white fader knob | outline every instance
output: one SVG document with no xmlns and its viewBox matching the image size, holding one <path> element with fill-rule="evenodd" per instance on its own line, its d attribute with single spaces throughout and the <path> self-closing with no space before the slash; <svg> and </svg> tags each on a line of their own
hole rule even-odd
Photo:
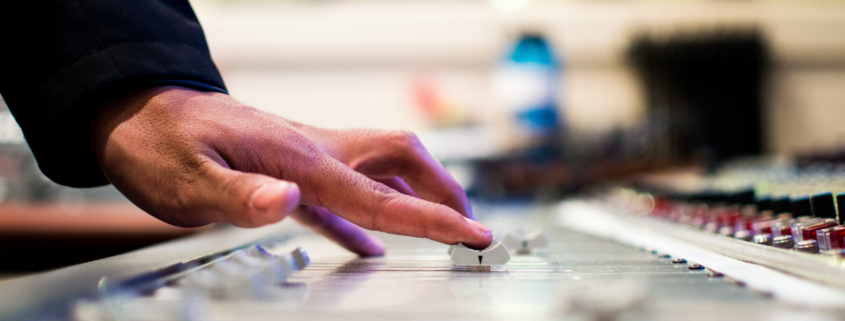
<svg viewBox="0 0 845 321">
<path fill-rule="evenodd" d="M 510 260 L 510 256 L 505 246 L 495 238 L 490 246 L 483 250 L 474 250 L 467 247 L 461 243 L 451 246 L 448 251 L 454 264 L 470 267 L 472 272 L 487 272 L 491 271 L 491 266 L 500 266 L 505 264 Z"/>
<path fill-rule="evenodd" d="M 250 248 L 246 257 L 254 258 L 262 261 L 275 283 L 284 283 L 289 275 L 295 271 L 302 270 L 310 264 L 310 260 L 307 253 L 300 246 L 290 253 L 279 256 L 272 253 L 260 245 L 257 245 Z M 241 256 L 235 256 L 239 258 L 246 259 Z"/>
<path fill-rule="evenodd" d="M 526 234 L 519 230 L 512 231 L 506 234 L 504 238 L 504 245 L 509 249 L 516 249 L 518 254 L 522 255 L 531 253 L 533 249 L 540 248 L 547 246 L 548 242 L 547 236 L 540 228 L 531 233 Z"/>
</svg>

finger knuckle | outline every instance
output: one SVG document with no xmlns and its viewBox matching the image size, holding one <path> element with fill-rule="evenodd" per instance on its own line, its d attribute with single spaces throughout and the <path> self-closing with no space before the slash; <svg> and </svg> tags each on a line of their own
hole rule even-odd
<svg viewBox="0 0 845 321">
<path fill-rule="evenodd" d="M 416 149 L 421 147 L 421 143 L 418 137 L 415 133 L 408 131 L 400 130 L 395 131 L 391 131 L 386 134 L 388 140 L 392 146 L 407 150 L 410 149 Z"/>
<path fill-rule="evenodd" d="M 384 227 L 383 221 L 384 217 L 382 214 L 392 203 L 401 202 L 401 200 L 396 192 L 386 185 L 373 181 L 372 181 L 369 188 L 376 208 L 371 214 L 371 219 L 368 224 L 367 228 L 371 230 L 382 231 Z"/>
<path fill-rule="evenodd" d="M 372 193 L 375 197 L 379 198 L 377 201 L 384 202 L 390 199 L 394 191 L 393 189 L 382 183 L 371 180 L 368 180 L 369 188 Z"/>
</svg>

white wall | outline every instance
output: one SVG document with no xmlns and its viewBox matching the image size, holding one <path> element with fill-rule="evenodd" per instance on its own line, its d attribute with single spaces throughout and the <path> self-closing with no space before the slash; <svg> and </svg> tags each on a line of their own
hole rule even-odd
<svg viewBox="0 0 845 321">
<path fill-rule="evenodd" d="M 568 65 L 563 84 L 565 91 L 561 104 L 573 128 L 583 131 L 598 131 L 637 123 L 645 108 L 633 73 L 623 64 L 624 51 L 632 35 L 642 31 L 665 35 L 680 30 L 705 30 L 723 26 L 759 26 L 770 40 L 774 62 L 765 126 L 768 137 L 767 149 L 780 154 L 811 147 L 845 143 L 845 106 L 845 2 L 756 2 L 752 1 L 610 2 L 534 1 L 516 12 L 499 12 L 484 1 L 268 1 L 220 1 L 206 0 L 193 2 L 203 24 L 215 58 L 233 95 L 252 105 L 297 120 L 328 127 L 370 127 L 421 130 L 431 126 L 415 105 L 409 86 L 420 77 L 433 79 L 448 102 L 469 116 L 485 114 L 491 104 L 490 76 L 497 60 L 518 30 L 539 30 L 546 34 Z"/>
</svg>

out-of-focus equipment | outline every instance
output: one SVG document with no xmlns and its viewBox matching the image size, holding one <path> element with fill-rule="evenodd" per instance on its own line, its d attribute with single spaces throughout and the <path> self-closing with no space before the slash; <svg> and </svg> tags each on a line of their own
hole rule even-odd
<svg viewBox="0 0 845 321">
<path fill-rule="evenodd" d="M 509 250 L 516 250 L 517 254 L 524 255 L 531 254 L 533 250 L 545 247 L 548 245 L 548 238 L 544 232 L 540 229 L 537 229 L 529 234 L 520 229 L 516 229 L 505 234 L 504 240 L 503 242 Z"/>
<path fill-rule="evenodd" d="M 708 175 L 685 173 L 644 175 L 633 184 L 634 189 L 617 189 L 607 194 L 605 201 L 622 207 L 650 218 L 635 220 L 670 235 L 694 240 L 705 247 L 714 249 L 724 254 L 758 264 L 786 271 L 825 283 L 845 286 L 843 264 L 845 249 L 845 228 L 842 224 L 845 216 L 845 174 L 840 167 L 821 166 L 805 167 L 772 164 L 762 161 L 744 161 L 725 166 Z M 673 224 L 660 224 L 653 221 L 669 222 Z"/>
<path fill-rule="evenodd" d="M 678 34 L 663 38 L 642 35 L 633 41 L 629 51 L 629 59 L 635 67 L 644 86 L 647 107 L 652 117 L 657 117 L 668 124 L 669 134 L 654 144 L 661 147 L 657 152 L 663 157 L 676 158 L 704 157 L 718 160 L 737 156 L 757 154 L 761 152 L 762 142 L 761 111 L 763 103 L 763 82 L 767 61 L 766 42 L 757 30 L 739 30 L 725 29 L 712 32 L 700 31 L 690 34 Z"/>
</svg>

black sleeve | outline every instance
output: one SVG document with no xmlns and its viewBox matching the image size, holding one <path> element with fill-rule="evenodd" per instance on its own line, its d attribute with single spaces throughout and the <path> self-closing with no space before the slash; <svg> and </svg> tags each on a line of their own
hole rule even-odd
<svg viewBox="0 0 845 321">
<path fill-rule="evenodd" d="M 157 84 L 173 84 L 209 91 L 226 92 L 222 79 L 210 55 L 201 26 L 187 0 L 33 0 L 17 1 L 11 0 L 0 3 L 0 93 L 22 129 L 42 172 L 56 183 L 78 187 L 87 187 L 108 184 L 88 142 L 89 126 L 95 104 L 113 94 Z"/>
</svg>

